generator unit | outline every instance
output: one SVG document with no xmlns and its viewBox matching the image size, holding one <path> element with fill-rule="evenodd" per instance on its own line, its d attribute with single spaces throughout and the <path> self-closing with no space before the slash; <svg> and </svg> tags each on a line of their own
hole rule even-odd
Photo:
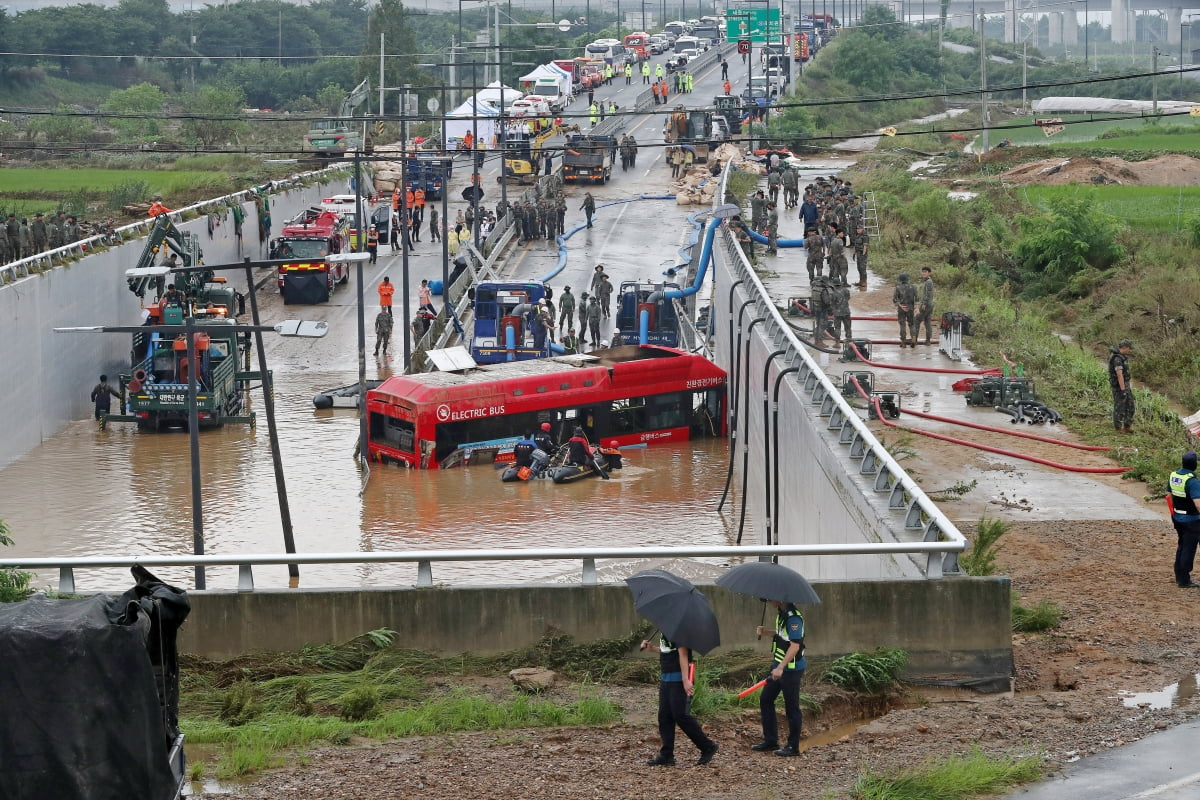
<svg viewBox="0 0 1200 800">
<path fill-rule="evenodd" d="M 809 319 L 812 315 L 811 310 L 812 306 L 811 301 L 811 297 L 793 297 L 788 299 L 787 312 L 787 316 L 796 316 Z"/>
<path fill-rule="evenodd" d="M 1038 400 L 1032 379 L 1020 377 L 992 376 L 985 376 L 972 384 L 966 396 L 967 406 L 1001 407 L 1029 401 L 1035 402 Z"/>
<path fill-rule="evenodd" d="M 861 396 L 855 386 L 853 382 L 857 379 L 858 384 L 868 396 L 873 393 L 874 383 L 874 374 L 869 371 L 847 371 L 842 374 L 841 392 L 844 397 L 857 398 Z"/>
<path fill-rule="evenodd" d="M 901 396 L 899 392 L 893 391 L 882 391 L 873 393 L 873 397 L 879 398 L 879 407 L 885 417 L 893 420 L 899 418 L 901 413 Z M 877 414 L 875 404 L 871 403 L 869 410 L 869 419 L 878 419 L 879 415 Z"/>
<path fill-rule="evenodd" d="M 863 360 L 871 361 L 871 341 L 864 339 L 854 339 L 849 341 L 843 342 L 843 348 L 840 360 L 844 362 L 849 361 L 858 361 L 860 353 Z"/>
</svg>

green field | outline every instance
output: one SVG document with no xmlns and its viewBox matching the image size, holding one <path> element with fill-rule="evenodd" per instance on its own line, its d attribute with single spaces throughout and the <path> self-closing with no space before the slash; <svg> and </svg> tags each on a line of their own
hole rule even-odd
<svg viewBox="0 0 1200 800">
<path fill-rule="evenodd" d="M 1042 209 L 1048 208 L 1050 200 L 1061 197 L 1075 197 L 1082 194 L 1093 197 L 1099 209 L 1125 222 L 1131 227 L 1140 231 L 1160 233 L 1178 233 L 1200 205 L 1200 187 L 1124 186 L 1089 186 L 1065 185 L 1031 186 L 1021 188 L 1029 202 Z"/>
<path fill-rule="evenodd" d="M 216 175 L 209 171 L 129 170 L 114 169 L 11 168 L 0 171 L 0 195 L 9 196 L 80 191 L 95 192 L 106 192 L 120 185 L 136 181 L 145 182 L 153 192 L 165 193 L 198 185 L 209 185 L 226 180 L 224 175 Z"/>
<path fill-rule="evenodd" d="M 1153 121 L 1147 118 L 1133 117 L 1126 119 L 1086 121 L 1097 115 L 1046 114 L 1016 118 L 1005 125 L 1031 125 L 1016 129 L 998 128 L 991 131 L 990 137 L 993 145 L 1002 138 L 1008 138 L 1015 146 L 1048 146 L 1056 148 L 1076 148 L 1081 145 L 1114 150 L 1133 150 L 1200 151 L 1200 138 L 1189 135 L 1160 133 L 1161 127 L 1191 127 L 1200 135 L 1200 117 L 1176 115 Z M 1032 126 L 1034 118 L 1061 118 L 1067 125 L 1065 131 L 1047 138 L 1039 127 Z M 1132 134 L 1112 139 L 1098 139 L 1102 134 L 1115 129 Z"/>
</svg>

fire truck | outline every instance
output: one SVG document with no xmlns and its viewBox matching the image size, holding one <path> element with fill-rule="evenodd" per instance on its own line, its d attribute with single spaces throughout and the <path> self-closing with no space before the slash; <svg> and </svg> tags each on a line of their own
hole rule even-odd
<svg viewBox="0 0 1200 800">
<path fill-rule="evenodd" d="M 277 283 L 285 304 L 314 304 L 328 301 L 337 284 L 347 282 L 349 276 L 348 263 L 330 260 L 328 256 L 349 251 L 349 225 L 344 215 L 335 211 L 310 208 L 284 226 L 279 236 L 271 241 L 270 258 L 288 261 L 279 267 Z"/>
</svg>

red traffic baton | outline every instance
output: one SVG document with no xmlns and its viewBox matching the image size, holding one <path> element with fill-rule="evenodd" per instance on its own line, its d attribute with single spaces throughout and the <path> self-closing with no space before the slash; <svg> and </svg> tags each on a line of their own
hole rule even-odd
<svg viewBox="0 0 1200 800">
<path fill-rule="evenodd" d="M 691 662 L 689 665 L 688 678 L 689 682 L 694 683 L 695 663 Z"/>
<path fill-rule="evenodd" d="M 763 688 L 766 684 L 768 680 L 764 679 L 744 690 L 737 695 L 739 699 L 744 698 Z"/>
</svg>

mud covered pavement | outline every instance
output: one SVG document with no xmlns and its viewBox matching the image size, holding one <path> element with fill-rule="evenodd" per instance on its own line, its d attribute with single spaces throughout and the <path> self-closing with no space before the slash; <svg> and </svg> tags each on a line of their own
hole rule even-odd
<svg viewBox="0 0 1200 800">
<path fill-rule="evenodd" d="M 827 711 L 805 717 L 805 751 L 790 760 L 749 751 L 760 734 L 754 711 L 708 720 L 705 727 L 722 747 L 711 766 L 693 767 L 695 752 L 684 738 L 677 743 L 677 768 L 652 768 L 643 765 L 656 752 L 655 687 L 569 686 L 554 690 L 564 701 L 592 691 L 610 697 L 622 707 L 625 721 L 612 727 L 494 731 L 332 747 L 289 756 L 289 766 L 239 788 L 238 798 L 318 797 L 339 800 L 388 796 L 458 799 L 462 797 L 579 800 L 586 798 L 714 798 L 752 800 L 774 797 L 817 797 L 827 789 L 847 791 L 864 765 L 880 772 L 904 768 L 979 745 L 987 753 L 1045 753 L 1049 770 L 1089 754 L 1127 743 L 1190 718 L 1195 710 L 1191 697 L 1170 708 L 1126 707 L 1121 692 L 1156 691 L 1200 670 L 1195 619 L 1200 607 L 1200 591 L 1176 589 L 1170 572 L 1176 538 L 1166 518 L 1159 522 L 1110 521 L 1017 523 L 1005 538 L 999 562 L 1025 605 L 1052 599 L 1065 611 L 1061 627 L 1043 634 L 1015 634 L 1016 694 L 1007 698 L 911 687 L 894 704 L 910 706 L 869 720 L 849 721 L 856 706 L 819 688 Z"/>
</svg>

